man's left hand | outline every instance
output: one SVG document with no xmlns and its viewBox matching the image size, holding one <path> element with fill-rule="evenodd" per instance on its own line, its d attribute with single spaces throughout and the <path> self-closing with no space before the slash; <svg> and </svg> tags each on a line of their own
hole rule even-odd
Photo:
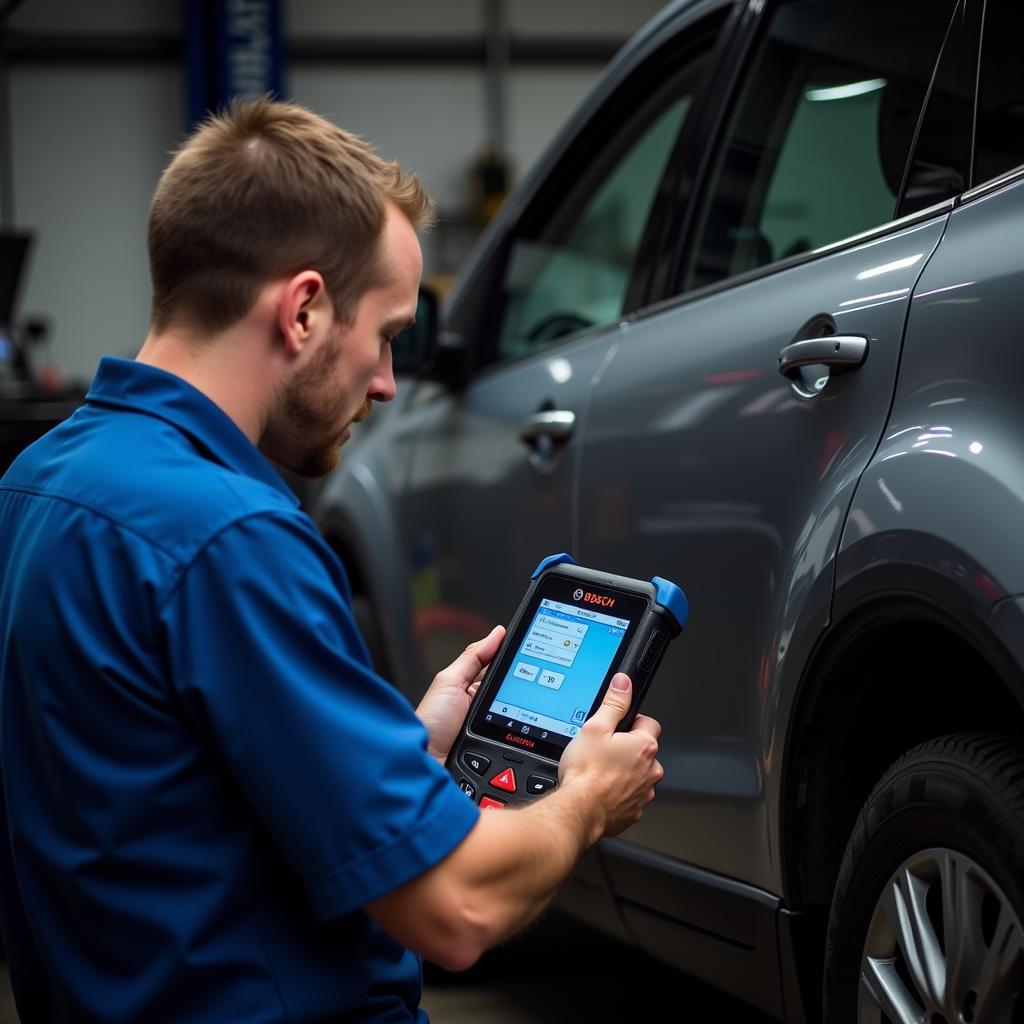
<svg viewBox="0 0 1024 1024">
<path fill-rule="evenodd" d="M 428 752 L 443 764 L 456 738 L 485 671 L 498 649 L 505 633 L 504 627 L 496 626 L 486 637 L 468 645 L 463 653 L 449 666 L 437 674 L 418 707 L 416 713 L 428 730 L 429 739 Z"/>
</svg>

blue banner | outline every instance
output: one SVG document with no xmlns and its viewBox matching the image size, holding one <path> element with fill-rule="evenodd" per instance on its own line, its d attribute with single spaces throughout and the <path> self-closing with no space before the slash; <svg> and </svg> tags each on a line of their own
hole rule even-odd
<svg viewBox="0 0 1024 1024">
<path fill-rule="evenodd" d="M 234 98 L 258 97 L 268 93 L 279 96 L 283 94 L 283 42 L 281 0 L 186 0 L 186 50 L 189 128 L 193 126 L 210 111 L 223 108 Z"/>
</svg>

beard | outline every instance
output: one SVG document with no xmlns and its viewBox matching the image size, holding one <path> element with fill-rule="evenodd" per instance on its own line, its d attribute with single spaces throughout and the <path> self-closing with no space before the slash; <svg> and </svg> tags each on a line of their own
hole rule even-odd
<svg viewBox="0 0 1024 1024">
<path fill-rule="evenodd" d="M 339 391 L 326 383 L 331 380 L 341 354 L 340 328 L 330 334 L 312 360 L 293 378 L 283 396 L 282 407 L 289 447 L 296 453 L 286 467 L 306 478 L 321 478 L 337 467 L 340 457 L 340 447 L 350 424 L 365 420 L 372 410 L 370 400 L 365 401 L 352 419 L 339 429 L 338 420 L 340 408 Z"/>
</svg>

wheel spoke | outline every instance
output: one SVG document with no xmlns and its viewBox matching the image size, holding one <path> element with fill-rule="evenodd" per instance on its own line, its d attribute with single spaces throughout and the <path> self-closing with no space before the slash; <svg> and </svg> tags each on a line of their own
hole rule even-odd
<svg viewBox="0 0 1024 1024">
<path fill-rule="evenodd" d="M 941 886 L 944 946 L 946 953 L 946 1001 L 942 1006 L 947 1013 L 956 1013 L 975 984 L 980 964 L 985 954 L 985 944 L 982 932 L 982 909 L 984 894 L 971 869 L 971 861 L 950 850 L 943 850 L 937 859 Z"/>
<path fill-rule="evenodd" d="M 928 1009 L 942 1009 L 946 974 L 946 967 L 941 947 L 926 909 L 928 884 L 905 867 L 899 871 L 890 884 L 884 898 L 884 909 L 912 980 Z"/>
<path fill-rule="evenodd" d="M 986 950 L 976 976 L 974 989 L 977 994 L 976 1014 L 978 1019 L 997 1022 L 1009 1021 L 1014 1003 L 1024 978 L 1024 940 L 1020 924 L 1013 913 L 1005 904 L 1001 902 L 997 922 L 991 943 Z"/>
<path fill-rule="evenodd" d="M 927 1016 L 925 1011 L 909 991 L 897 973 L 894 960 L 890 958 L 878 958 L 867 956 L 863 960 L 861 979 L 862 992 L 866 991 L 878 1008 L 897 1024 L 923 1024 Z M 859 1018 L 864 1019 L 863 1012 Z"/>
</svg>

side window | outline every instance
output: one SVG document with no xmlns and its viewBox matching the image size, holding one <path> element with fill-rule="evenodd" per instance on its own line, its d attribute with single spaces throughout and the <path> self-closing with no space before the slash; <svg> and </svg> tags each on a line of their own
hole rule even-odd
<svg viewBox="0 0 1024 1024">
<path fill-rule="evenodd" d="M 954 7 L 954 0 L 850 0 L 839 5 L 829 0 L 787 0 L 773 11 L 739 96 L 698 222 L 695 247 L 684 269 L 684 289 L 699 287 L 839 240 L 892 219 L 921 109 Z"/>
<path fill-rule="evenodd" d="M 980 184 L 1024 164 L 1024 63 L 1021 58 L 1020 44 L 1024 30 L 1024 7 L 1019 0 L 990 0 L 986 3 L 975 139 L 975 162 L 973 184 Z"/>
<path fill-rule="evenodd" d="M 897 215 L 909 214 L 960 194 L 968 188 L 971 175 L 971 152 L 977 79 L 981 5 L 971 0 L 959 0 L 953 20 L 947 33 L 918 132 Z"/>
<path fill-rule="evenodd" d="M 619 96 L 598 114 L 600 132 L 589 131 L 590 153 L 572 155 L 568 163 L 576 173 L 562 173 L 564 186 L 553 196 L 550 187 L 544 201 L 546 215 L 525 226 L 511 243 L 502 280 L 497 359 L 505 360 L 533 352 L 574 331 L 613 322 L 622 314 L 638 250 L 646 228 L 653 200 L 688 112 L 705 59 L 699 55 L 643 93 L 631 104 Z M 624 118 L 614 114 L 625 109 Z"/>
</svg>

